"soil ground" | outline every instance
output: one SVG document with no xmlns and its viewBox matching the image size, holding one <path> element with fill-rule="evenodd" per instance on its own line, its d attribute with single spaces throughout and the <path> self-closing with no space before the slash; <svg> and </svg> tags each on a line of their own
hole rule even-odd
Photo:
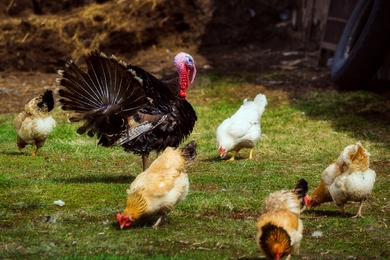
<svg viewBox="0 0 390 260">
<path fill-rule="evenodd" d="M 198 70 L 198 75 L 207 70 L 214 70 L 239 77 L 240 73 L 254 73 L 260 76 L 251 79 L 254 83 L 287 90 L 293 95 L 297 92 L 307 91 L 307 88 L 333 88 L 328 69 L 316 66 L 317 60 L 316 43 L 310 43 L 293 26 L 289 20 L 282 20 L 280 14 L 297 8 L 295 1 L 253 0 L 240 1 L 236 0 L 227 1 L 219 0 L 175 1 L 159 0 L 132 1 L 128 0 L 96 1 L 86 0 L 80 1 L 70 0 L 56 1 L 34 0 L 0 0 L 0 20 L 0 98 L 3 104 L 0 108 L 0 113 L 19 113 L 30 99 L 42 93 L 45 88 L 53 89 L 57 87 L 55 80 L 57 70 L 64 68 L 66 62 L 71 59 L 82 64 L 84 54 L 93 49 L 98 49 L 108 55 L 112 54 L 128 63 L 139 66 L 160 78 L 168 78 L 174 74 L 173 57 L 178 51 L 186 51 L 194 57 Z M 283 74 L 282 78 L 264 79 L 260 75 Z"/>
</svg>

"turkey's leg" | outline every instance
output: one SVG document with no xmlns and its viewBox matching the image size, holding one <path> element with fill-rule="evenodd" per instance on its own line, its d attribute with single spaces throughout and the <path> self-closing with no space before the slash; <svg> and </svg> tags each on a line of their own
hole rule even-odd
<svg viewBox="0 0 390 260">
<path fill-rule="evenodd" d="M 142 159 L 143 167 L 143 171 L 147 170 L 146 169 L 146 166 L 149 155 L 150 154 L 142 154 Z"/>
</svg>

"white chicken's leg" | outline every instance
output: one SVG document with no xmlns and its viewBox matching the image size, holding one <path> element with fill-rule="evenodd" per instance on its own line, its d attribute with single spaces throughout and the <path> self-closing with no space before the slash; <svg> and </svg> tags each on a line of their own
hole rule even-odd
<svg viewBox="0 0 390 260">
<path fill-rule="evenodd" d="M 253 152 L 254 148 L 250 148 L 249 159 L 249 160 L 253 160 Z"/>
<path fill-rule="evenodd" d="M 234 151 L 232 157 L 227 161 L 234 161 L 235 159 L 235 157 L 238 153 L 238 151 Z"/>
<path fill-rule="evenodd" d="M 286 258 L 286 260 L 290 260 L 291 256 L 291 254 L 289 254 Z"/>
<path fill-rule="evenodd" d="M 364 218 L 361 213 L 362 208 L 364 200 L 361 200 L 360 203 L 359 209 L 357 215 L 356 215 L 351 218 Z"/>
</svg>

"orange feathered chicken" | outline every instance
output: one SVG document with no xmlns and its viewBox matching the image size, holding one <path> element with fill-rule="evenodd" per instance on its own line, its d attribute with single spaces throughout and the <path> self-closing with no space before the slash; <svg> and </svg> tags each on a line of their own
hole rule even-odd
<svg viewBox="0 0 390 260">
<path fill-rule="evenodd" d="M 171 211 L 175 205 L 184 199 L 188 193 L 189 185 L 188 176 L 186 172 L 186 167 L 193 162 L 196 157 L 196 143 L 193 141 L 183 147 L 176 149 L 169 147 L 150 165 L 148 169 L 137 176 L 135 180 L 131 183 L 127 199 L 126 207 L 122 214 L 118 213 L 117 218 L 121 229 L 126 226 L 130 226 L 134 222 L 140 218 L 147 219 L 151 218 L 155 216 L 160 216 L 153 227 L 157 227 L 162 224 L 165 215 Z"/>
<path fill-rule="evenodd" d="M 303 226 L 302 222 L 300 218 L 300 213 L 304 205 L 303 199 L 308 189 L 308 183 L 302 178 L 295 186 L 293 190 L 287 191 L 282 190 L 273 193 L 266 199 L 262 215 L 257 219 L 257 232 L 256 241 L 259 248 L 266 257 L 270 259 L 280 259 L 284 257 L 288 257 L 285 259 L 290 259 L 291 255 L 299 253 L 300 243 L 302 238 Z"/>
</svg>

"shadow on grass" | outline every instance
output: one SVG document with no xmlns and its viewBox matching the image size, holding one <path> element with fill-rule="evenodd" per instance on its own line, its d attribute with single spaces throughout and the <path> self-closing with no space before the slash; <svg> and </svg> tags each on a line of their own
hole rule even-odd
<svg viewBox="0 0 390 260">
<path fill-rule="evenodd" d="M 347 132 L 359 139 L 369 139 L 373 141 L 382 142 L 390 150 L 390 142 L 386 141 L 387 135 L 386 130 L 390 125 L 390 106 L 388 100 L 389 94 L 384 94 L 362 91 L 355 91 L 353 92 L 310 92 L 298 98 L 293 102 L 293 106 L 299 109 L 309 118 L 315 120 L 321 120 L 330 122 L 335 131 L 342 132 Z"/>
<path fill-rule="evenodd" d="M 337 209 L 333 211 L 329 210 L 305 210 L 302 216 L 303 220 L 304 219 L 310 220 L 311 218 L 314 219 L 331 217 L 334 218 L 350 218 L 354 216 L 355 216 L 355 214 L 347 213 L 346 211 L 345 216 L 342 215 L 341 210 L 337 210 Z"/>
<path fill-rule="evenodd" d="M 218 156 L 214 156 L 216 157 L 212 157 L 201 159 L 199 160 L 202 162 L 222 162 L 226 161 L 222 159 Z"/>
<path fill-rule="evenodd" d="M 1 151 L 0 153 L 4 155 L 18 156 L 22 156 L 26 154 L 22 151 L 16 152 L 12 151 L 14 152 L 6 151 Z"/>
<path fill-rule="evenodd" d="M 103 183 L 115 183 L 130 184 L 136 177 L 129 175 L 121 175 L 117 176 L 82 176 L 70 178 L 58 178 L 54 179 L 55 182 L 68 183 L 94 183 L 98 182 Z"/>
<path fill-rule="evenodd" d="M 213 157 L 202 159 L 199 161 L 206 162 L 212 162 L 229 163 L 234 161 L 229 161 L 229 159 L 232 157 L 228 156 L 226 159 L 222 159 L 218 156 L 215 157 Z M 237 155 L 234 160 L 235 161 L 247 160 L 250 161 L 248 158 L 249 157 L 243 157 L 239 155 Z"/>
<path fill-rule="evenodd" d="M 149 229 L 153 229 L 153 225 L 155 224 L 159 217 L 160 216 L 154 216 L 154 217 L 147 219 L 139 219 L 132 223 L 131 224 L 130 226 L 126 227 L 123 228 L 123 231 L 134 229 L 139 229 L 144 228 Z M 170 223 L 169 214 L 167 215 L 163 221 L 163 223 L 158 227 L 156 228 L 164 228 L 165 226 L 169 227 Z M 114 222 L 111 224 L 112 228 L 113 228 L 119 231 L 121 230 L 119 225 L 118 222 Z"/>
</svg>

